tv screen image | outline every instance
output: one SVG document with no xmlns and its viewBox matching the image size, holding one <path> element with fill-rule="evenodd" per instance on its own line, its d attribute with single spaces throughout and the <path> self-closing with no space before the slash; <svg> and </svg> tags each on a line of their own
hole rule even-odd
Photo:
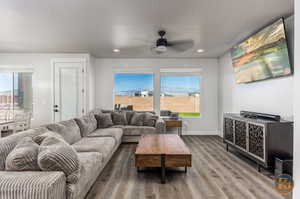
<svg viewBox="0 0 300 199">
<path fill-rule="evenodd" d="M 247 39 L 241 43 L 233 47 L 231 50 L 232 63 L 233 65 L 237 83 L 244 83 L 277 77 L 289 75 L 292 73 L 289 58 L 283 19 L 280 19 Z"/>
</svg>

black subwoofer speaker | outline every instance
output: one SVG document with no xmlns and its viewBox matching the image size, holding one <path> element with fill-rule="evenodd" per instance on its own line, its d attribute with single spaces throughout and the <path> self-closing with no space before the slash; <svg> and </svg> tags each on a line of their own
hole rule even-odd
<svg viewBox="0 0 300 199">
<path fill-rule="evenodd" d="M 274 173 L 276 177 L 277 176 L 283 174 L 288 174 L 292 176 L 293 172 L 293 161 L 292 159 L 280 158 L 275 158 L 275 169 Z"/>
</svg>

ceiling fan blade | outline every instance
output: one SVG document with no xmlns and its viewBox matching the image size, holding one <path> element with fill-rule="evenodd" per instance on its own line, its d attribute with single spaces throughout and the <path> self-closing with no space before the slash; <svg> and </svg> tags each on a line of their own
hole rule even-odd
<svg viewBox="0 0 300 199">
<path fill-rule="evenodd" d="M 136 51 L 137 50 L 147 50 L 148 46 L 147 44 L 143 45 L 139 45 L 135 46 L 125 47 L 120 48 L 121 51 L 124 50 Z"/>
<path fill-rule="evenodd" d="M 183 52 L 187 50 L 192 48 L 194 45 L 194 41 L 192 40 L 179 40 L 175 41 L 168 41 L 168 47 L 172 48 L 174 50 L 179 52 Z"/>
</svg>

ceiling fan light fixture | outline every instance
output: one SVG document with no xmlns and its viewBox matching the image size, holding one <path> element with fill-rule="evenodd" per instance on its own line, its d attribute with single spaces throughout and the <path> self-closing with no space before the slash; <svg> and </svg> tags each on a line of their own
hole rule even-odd
<svg viewBox="0 0 300 199">
<path fill-rule="evenodd" d="M 156 51 L 162 53 L 162 52 L 166 52 L 167 51 L 167 47 L 163 45 L 159 45 L 161 46 L 157 46 L 155 49 Z"/>
</svg>

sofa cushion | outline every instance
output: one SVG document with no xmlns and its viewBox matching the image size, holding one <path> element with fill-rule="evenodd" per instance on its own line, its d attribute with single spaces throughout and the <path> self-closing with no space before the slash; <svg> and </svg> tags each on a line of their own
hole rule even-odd
<svg viewBox="0 0 300 199">
<path fill-rule="evenodd" d="M 31 129 L 8 136 L 0 139 L 0 170 L 5 170 L 5 166 L 6 158 L 10 152 L 11 152 L 18 143 L 19 141 L 25 137 L 33 137 L 37 135 L 42 134 L 48 131 L 48 129 L 44 128 L 40 127 L 42 128 Z"/>
<path fill-rule="evenodd" d="M 55 137 L 61 139 L 65 140 L 64 139 L 64 138 L 59 134 L 55 132 L 51 131 L 48 131 L 40 135 L 37 135 L 32 138 L 34 142 L 38 144 L 39 146 L 45 138 L 50 137 Z"/>
<path fill-rule="evenodd" d="M 72 119 L 72 120 L 63 121 L 58 123 L 50 124 L 46 125 L 47 128 L 52 131 L 56 132 L 61 135 L 64 139 L 64 140 L 70 144 L 72 144 L 80 140 L 81 139 L 81 135 L 80 130 L 78 126 L 75 121 L 75 120 Z"/>
<path fill-rule="evenodd" d="M 79 118 L 75 118 L 75 120 L 80 129 L 81 135 L 83 137 L 85 137 L 96 129 L 97 129 L 97 121 L 94 115 L 93 114 L 90 114 L 83 116 Z"/>
<path fill-rule="evenodd" d="M 95 117 L 97 121 L 97 128 L 109 128 L 107 127 L 113 126 L 113 122 L 111 117 L 111 113 L 100 113 L 96 115 L 95 116 Z"/>
<path fill-rule="evenodd" d="M 96 115 L 102 113 L 101 109 L 100 108 L 96 108 L 92 110 L 87 114 L 91 114 Z"/>
<path fill-rule="evenodd" d="M 108 128 L 104 129 L 98 129 L 92 133 L 87 136 L 90 137 L 112 137 L 117 140 L 115 141 L 118 142 L 120 141 L 123 134 L 123 130 L 120 128 Z"/>
<path fill-rule="evenodd" d="M 151 113 L 145 113 L 144 115 L 143 126 L 147 126 L 154 127 L 156 123 L 156 121 L 158 118 L 159 117 Z"/>
<path fill-rule="evenodd" d="M 127 125 L 129 126 L 124 126 L 123 129 L 123 133 L 125 136 L 132 135 L 141 135 L 151 133 L 156 133 L 156 129 L 155 127 L 143 126 L 137 126 Z"/>
<path fill-rule="evenodd" d="M 103 161 L 105 161 L 108 156 L 112 153 L 115 146 L 116 146 L 116 142 L 114 138 L 110 137 L 85 137 L 80 140 L 72 145 L 78 153 L 79 152 L 98 152 L 102 154 L 103 156 Z"/>
<path fill-rule="evenodd" d="M 75 199 L 84 198 L 86 194 L 90 189 L 90 188 L 96 180 L 101 171 L 103 167 L 102 159 L 102 155 L 100 153 L 96 152 L 85 152 L 81 153 L 78 153 L 78 155 L 79 161 L 82 166 L 80 173 L 80 178 L 78 182 L 74 184 L 71 183 L 67 184 L 67 188 L 66 190 L 68 199 Z"/>
<path fill-rule="evenodd" d="M 76 152 L 74 148 L 66 142 L 64 140 L 56 138 L 57 137 L 48 137 L 43 140 L 43 141 L 40 146 L 38 156 L 38 164 L 42 171 L 61 171 L 65 173 L 68 182 L 72 183 L 76 183 L 78 180 L 80 176 L 80 165 L 78 157 Z"/>
<path fill-rule="evenodd" d="M 36 171 L 40 170 L 40 169 L 37 163 L 37 159 L 38 155 L 39 145 L 32 140 L 32 138 L 28 137 L 24 137 L 9 154 L 6 159 L 6 167 L 5 167 L 7 171 Z"/>
<path fill-rule="evenodd" d="M 121 111 L 122 112 L 112 112 L 111 114 L 112 120 L 114 125 L 126 125 L 127 123 L 126 117 L 126 113 Z"/>
<path fill-rule="evenodd" d="M 144 119 L 145 115 L 144 113 L 140 113 L 134 112 L 134 113 L 131 119 L 130 124 L 130 125 L 139 126 L 143 126 Z"/>
</svg>

